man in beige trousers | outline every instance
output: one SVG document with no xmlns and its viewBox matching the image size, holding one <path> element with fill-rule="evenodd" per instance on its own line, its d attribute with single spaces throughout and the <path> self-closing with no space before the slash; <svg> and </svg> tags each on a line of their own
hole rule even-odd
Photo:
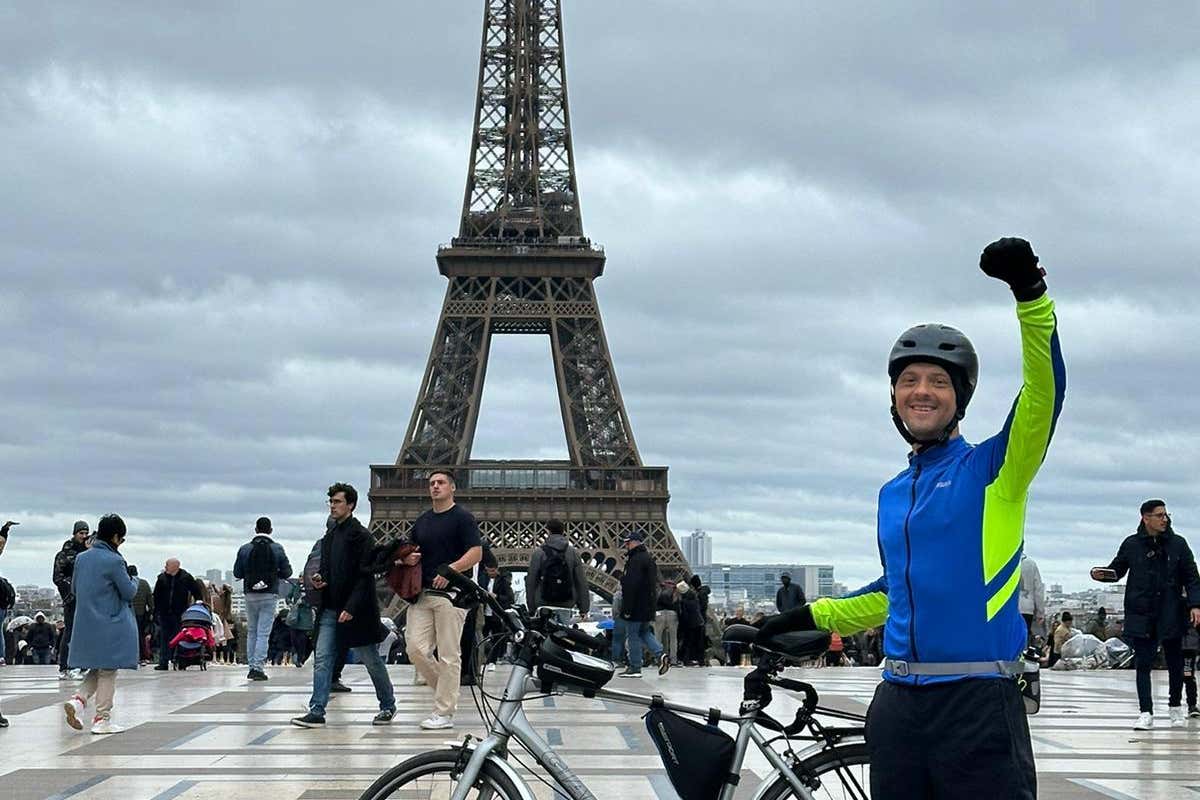
<svg viewBox="0 0 1200 800">
<path fill-rule="evenodd" d="M 432 508 L 414 522 L 411 538 L 418 549 L 405 560 L 410 565 L 420 564 L 422 572 L 422 592 L 408 611 L 405 634 L 407 654 L 418 672 L 434 692 L 434 710 L 430 717 L 420 723 L 421 729 L 432 730 L 452 728 L 461 682 L 461 640 L 466 614 L 465 610 L 454 605 L 445 578 L 437 574 L 441 567 L 448 566 L 458 572 L 468 572 L 482 559 L 482 546 L 477 522 L 470 512 L 454 503 L 455 477 L 450 471 L 435 471 L 428 477 Z"/>
</svg>

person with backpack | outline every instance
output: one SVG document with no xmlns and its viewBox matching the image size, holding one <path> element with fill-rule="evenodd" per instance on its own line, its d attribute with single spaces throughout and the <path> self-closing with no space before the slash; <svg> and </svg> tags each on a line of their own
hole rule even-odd
<svg viewBox="0 0 1200 800">
<path fill-rule="evenodd" d="M 571 607 L 578 609 L 581 615 L 586 615 L 590 609 L 590 594 L 583 563 L 575 549 L 568 542 L 565 536 L 563 522 L 552 518 L 544 525 L 547 533 L 546 542 L 532 554 L 526 577 L 526 597 L 529 610 L 534 611 L 540 606 Z"/>
<path fill-rule="evenodd" d="M 242 580 L 247 622 L 246 646 L 249 680 L 260 681 L 269 680 L 263 668 L 268 654 L 269 641 L 278 603 L 278 584 L 292 576 L 292 568 L 283 547 L 271 538 L 272 526 L 270 519 L 264 516 L 256 521 L 255 534 L 250 541 L 242 545 L 237 554 L 233 570 L 235 578 Z"/>
</svg>

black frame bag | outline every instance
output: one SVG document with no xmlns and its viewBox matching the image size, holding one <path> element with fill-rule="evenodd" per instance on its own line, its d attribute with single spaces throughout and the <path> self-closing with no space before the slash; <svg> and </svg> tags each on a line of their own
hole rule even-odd
<svg viewBox="0 0 1200 800">
<path fill-rule="evenodd" d="M 663 708 L 652 708 L 645 716 L 648 733 L 657 748 L 672 785 L 682 800 L 717 800 L 724 785 L 732 779 L 730 771 L 735 755 L 735 740 L 714 724 L 706 724 L 680 715 Z"/>
</svg>

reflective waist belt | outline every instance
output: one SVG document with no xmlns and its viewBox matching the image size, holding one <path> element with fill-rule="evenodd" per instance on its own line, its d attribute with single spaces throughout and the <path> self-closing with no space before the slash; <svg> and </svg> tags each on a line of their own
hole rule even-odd
<svg viewBox="0 0 1200 800">
<path fill-rule="evenodd" d="M 886 670 L 899 677 L 905 677 L 911 675 L 930 675 L 937 676 L 990 674 L 999 673 L 1008 677 L 1014 677 L 1025 672 L 1024 661 L 1013 661 L 949 662 L 942 663 L 920 662 L 911 662 L 895 659 L 885 658 L 883 666 Z"/>
</svg>

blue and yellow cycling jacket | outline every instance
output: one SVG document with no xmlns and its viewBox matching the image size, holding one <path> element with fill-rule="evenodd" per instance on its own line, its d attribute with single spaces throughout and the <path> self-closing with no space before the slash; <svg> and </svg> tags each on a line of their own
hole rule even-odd
<svg viewBox="0 0 1200 800">
<path fill-rule="evenodd" d="M 877 527 L 883 577 L 847 597 L 814 601 L 810 609 L 819 628 L 847 634 L 884 624 L 884 654 L 888 658 L 912 662 L 953 662 L 1014 661 L 1026 645 L 1026 627 L 1018 609 L 1021 555 L 1027 491 L 1045 456 L 1064 399 L 1065 370 L 1059 346 L 1053 302 L 1046 296 L 1016 304 L 1022 343 L 1023 385 L 1002 431 L 976 446 L 959 437 L 911 456 L 909 466 L 880 489 Z M 967 675 L 897 675 L 885 670 L 884 679 L 910 685 L 960 680 Z"/>
</svg>

